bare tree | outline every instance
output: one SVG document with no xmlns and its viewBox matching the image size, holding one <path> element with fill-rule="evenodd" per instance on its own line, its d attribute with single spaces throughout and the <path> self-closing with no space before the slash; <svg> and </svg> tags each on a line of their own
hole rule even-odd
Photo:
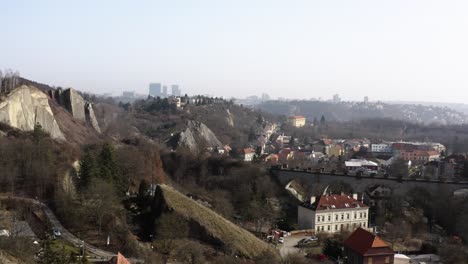
<svg viewBox="0 0 468 264">
<path fill-rule="evenodd" d="M 106 216 L 114 215 L 116 206 L 118 203 L 118 199 L 114 187 L 110 184 L 100 179 L 96 179 L 92 182 L 90 187 L 85 195 L 87 198 L 87 203 L 88 207 L 92 213 L 96 218 L 99 228 L 99 233 L 101 233 L 103 220 Z"/>
<path fill-rule="evenodd" d="M 20 75 L 18 71 L 14 71 L 11 69 L 6 69 L 5 72 L 4 76 L 2 80 L 3 85 L 1 86 L 3 90 L 3 93 L 8 93 L 12 91 L 19 83 L 19 77 Z"/>
</svg>

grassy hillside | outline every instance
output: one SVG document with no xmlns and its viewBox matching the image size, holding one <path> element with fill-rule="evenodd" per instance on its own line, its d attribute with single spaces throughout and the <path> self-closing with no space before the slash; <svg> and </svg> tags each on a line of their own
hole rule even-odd
<svg viewBox="0 0 468 264">
<path fill-rule="evenodd" d="M 254 258 L 259 256 L 263 253 L 268 251 L 274 255 L 278 253 L 270 246 L 256 237 L 251 233 L 241 228 L 229 221 L 210 209 L 204 206 L 182 194 L 171 187 L 166 185 L 159 185 L 159 191 L 161 192 L 167 206 L 173 210 L 176 213 L 186 219 L 194 221 L 204 228 L 209 235 L 223 242 L 228 247 L 242 255 L 249 258 Z"/>
</svg>

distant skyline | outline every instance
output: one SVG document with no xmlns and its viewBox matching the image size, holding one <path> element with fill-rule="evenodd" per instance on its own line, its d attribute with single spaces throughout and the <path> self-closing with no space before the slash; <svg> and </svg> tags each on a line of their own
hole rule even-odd
<svg viewBox="0 0 468 264">
<path fill-rule="evenodd" d="M 32 80 L 56 86 L 72 87 L 87 92 L 120 94 L 124 91 L 148 92 L 149 83 L 179 84 L 184 93 L 243 98 L 252 95 L 268 94 L 273 98 L 280 97 L 302 99 L 316 98 L 331 99 L 334 94 L 339 94 L 342 100 L 362 101 L 366 95 L 373 101 L 414 101 L 468 103 L 468 16 L 468 2 L 460 0 L 450 1 L 408 0 L 382 1 L 331 1 L 327 0 L 315 1 L 302 0 L 292 1 L 261 0 L 253 1 L 240 0 L 236 1 L 203 0 L 197 1 L 115 1 L 105 0 L 97 1 L 19 0 L 15 1 L 1 1 L 0 19 L 2 40 L 0 44 L 0 69 L 10 68 L 20 71 L 21 75 Z"/>
</svg>

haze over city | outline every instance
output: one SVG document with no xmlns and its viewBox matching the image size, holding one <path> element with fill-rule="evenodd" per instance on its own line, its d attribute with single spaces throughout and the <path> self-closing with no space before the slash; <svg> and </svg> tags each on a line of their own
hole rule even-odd
<svg viewBox="0 0 468 264">
<path fill-rule="evenodd" d="M 81 1 L 72 3 L 57 1 L 2 1 L 2 36 L 14 41 L 0 41 L 0 68 L 11 68 L 20 70 L 22 76 L 52 85 L 71 87 L 88 92 L 118 94 L 126 90 L 134 90 L 139 93 L 148 93 L 148 83 L 157 82 L 180 85 L 183 91 L 192 94 L 208 94 L 227 97 L 244 97 L 255 94 L 267 93 L 273 97 L 298 98 L 329 98 L 337 92 L 345 100 L 362 100 L 365 95 L 374 100 L 398 100 L 452 102 L 464 103 L 468 98 L 467 87 L 468 38 L 465 33 L 468 22 L 465 15 L 468 5 L 467 1 L 293 1 L 238 1 L 232 2 L 214 1 L 141 1 L 137 3 L 126 1 Z"/>
</svg>

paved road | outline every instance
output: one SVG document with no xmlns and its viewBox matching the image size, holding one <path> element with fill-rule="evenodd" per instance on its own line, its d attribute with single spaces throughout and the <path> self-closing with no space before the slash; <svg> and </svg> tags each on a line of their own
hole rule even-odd
<svg viewBox="0 0 468 264">
<path fill-rule="evenodd" d="M 309 236 L 297 235 L 299 236 L 293 236 L 285 237 L 285 240 L 283 244 L 281 245 L 279 250 L 280 252 L 281 257 L 284 258 L 289 255 L 291 254 L 295 254 L 300 253 L 301 249 L 296 247 L 295 247 L 300 240 Z"/>
<path fill-rule="evenodd" d="M 54 213 L 43 203 L 37 200 L 28 198 L 13 196 L 0 196 L 1 200 L 10 199 L 26 202 L 37 205 L 43 210 L 49 221 L 52 227 L 59 229 L 61 233 L 61 238 L 76 246 L 79 246 L 83 244 L 83 241 L 72 234 L 66 229 L 62 225 L 56 217 Z M 116 255 L 116 254 L 108 251 L 102 250 L 84 242 L 86 252 L 92 255 L 92 258 L 97 260 L 106 261 Z M 136 262 L 141 262 L 141 260 L 133 260 Z"/>
</svg>

